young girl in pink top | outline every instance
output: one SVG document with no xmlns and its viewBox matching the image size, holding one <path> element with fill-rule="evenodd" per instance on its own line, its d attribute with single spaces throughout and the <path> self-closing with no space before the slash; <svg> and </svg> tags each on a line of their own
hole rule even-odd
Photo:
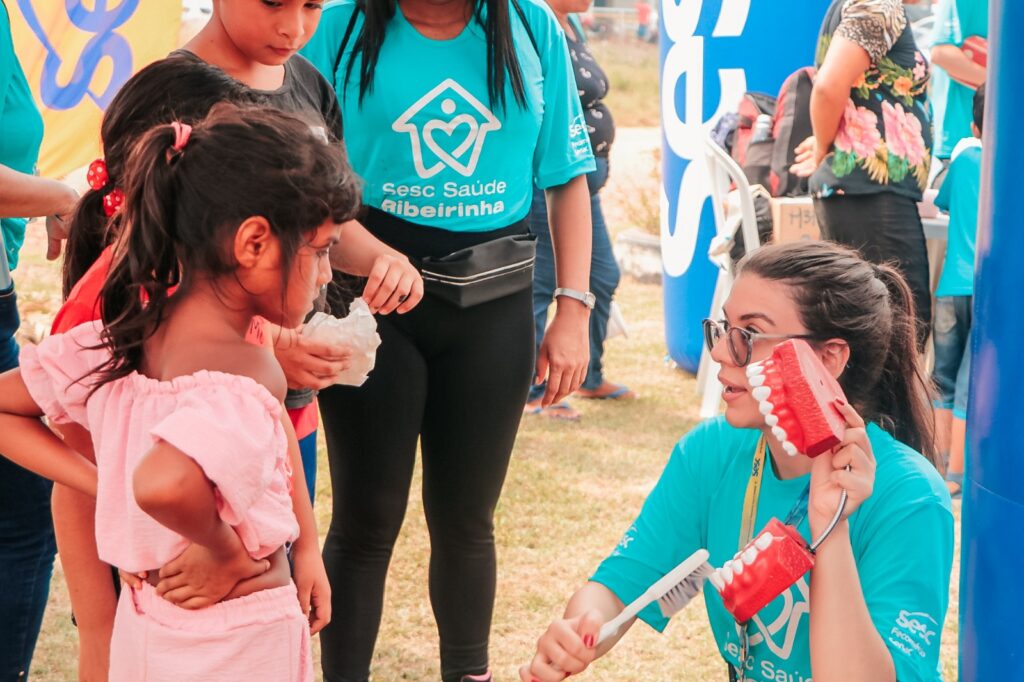
<svg viewBox="0 0 1024 682">
<path fill-rule="evenodd" d="M 251 319 L 258 315 L 284 327 L 297 327 L 331 276 L 328 253 L 358 205 L 358 187 L 339 146 L 324 144 L 306 122 L 288 114 L 220 105 L 195 129 L 180 123 L 156 127 L 141 138 L 128 161 L 122 231 L 116 243 L 112 269 L 102 291 L 102 322 L 89 322 L 23 350 L 22 367 L 0 376 L 0 451 L 18 464 L 97 498 L 96 533 L 100 559 L 129 572 L 145 574 L 148 579 L 121 593 L 111 647 L 111 681 L 236 680 L 312 681 L 309 627 L 290 578 L 284 547 L 313 525 L 310 507 L 293 507 L 291 472 L 298 460 L 295 437 L 282 405 L 287 382 L 270 349 L 245 341 Z M 79 424 L 91 433 L 96 465 L 74 452 L 38 420 L 45 415 L 54 424 Z"/>
</svg>

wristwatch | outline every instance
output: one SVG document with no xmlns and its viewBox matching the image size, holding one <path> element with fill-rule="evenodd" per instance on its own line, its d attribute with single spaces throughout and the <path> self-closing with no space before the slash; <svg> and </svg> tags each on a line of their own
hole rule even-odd
<svg viewBox="0 0 1024 682">
<path fill-rule="evenodd" d="M 584 304 L 588 309 L 593 310 L 596 303 L 596 297 L 591 291 L 583 292 L 572 289 L 562 287 L 554 289 L 553 298 L 557 298 L 563 296 L 574 299 Z"/>
</svg>

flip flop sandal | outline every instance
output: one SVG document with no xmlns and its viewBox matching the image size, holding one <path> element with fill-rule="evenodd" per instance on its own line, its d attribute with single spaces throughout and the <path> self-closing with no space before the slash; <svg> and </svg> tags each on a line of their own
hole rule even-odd
<svg viewBox="0 0 1024 682">
<path fill-rule="evenodd" d="M 529 415 L 534 415 L 556 420 L 575 422 L 580 420 L 581 415 L 569 405 L 570 404 L 564 401 L 549 406 L 545 408 L 528 404 L 524 407 L 524 414 Z"/>
<path fill-rule="evenodd" d="M 577 391 L 576 395 L 581 398 L 592 400 L 630 400 L 636 397 L 629 387 L 624 385 L 618 385 L 613 391 L 604 395 L 589 395 L 581 393 Z"/>
</svg>

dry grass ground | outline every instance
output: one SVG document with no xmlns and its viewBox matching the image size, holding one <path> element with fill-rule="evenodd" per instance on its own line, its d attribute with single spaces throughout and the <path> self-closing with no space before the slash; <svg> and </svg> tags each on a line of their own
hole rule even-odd
<svg viewBox="0 0 1024 682">
<path fill-rule="evenodd" d="M 579 424 L 556 423 L 536 418 L 525 418 L 496 518 L 499 553 L 498 597 L 494 616 L 492 658 L 497 680 L 508 682 L 517 679 L 516 668 L 530 657 L 536 638 L 561 609 L 572 590 L 582 582 L 628 526 L 660 472 L 675 441 L 697 421 L 697 406 L 693 379 L 671 368 L 665 360 L 661 287 L 624 280 L 617 298 L 629 323 L 630 337 L 610 342 L 606 358 L 610 379 L 627 382 L 642 398 L 626 404 L 574 401 L 584 416 Z M 379 682 L 437 680 L 437 638 L 427 594 L 426 570 L 429 551 L 417 478 L 389 577 L 386 606 L 374 667 Z M 715 649 L 701 602 L 684 609 L 662 637 L 641 625 L 585 677 L 596 682 L 634 682 L 642 680 L 724 680 L 726 671 Z M 634 204 L 657 193 L 652 152 L 661 139 L 657 129 L 620 129 L 612 161 L 612 178 L 605 194 L 607 219 L 613 233 L 634 225 Z M 657 88 L 657 54 L 653 47 L 605 43 L 595 48 L 602 63 L 608 63 L 614 49 L 619 65 L 610 70 L 619 104 L 612 103 L 620 126 L 657 125 L 657 102 L 648 95 Z M 75 635 L 59 562 L 33 670 L 36 682 L 62 682 L 75 679 Z M 56 267 L 41 260 L 44 244 L 37 230 L 27 243 L 17 279 L 26 332 L 31 335 L 45 327 L 58 302 L 59 290 Z M 952 603 L 943 639 L 943 668 L 946 680 L 956 680 L 956 595 L 958 571 L 954 573 Z M 331 497 L 322 448 L 317 507 L 322 532 L 329 523 Z M 622 85 L 645 82 L 646 98 Z M 621 107 L 632 107 L 629 114 L 619 114 Z"/>
<path fill-rule="evenodd" d="M 664 358 L 661 288 L 624 281 L 618 297 L 630 324 L 630 337 L 610 342 L 607 357 L 610 377 L 627 382 L 642 398 L 630 404 L 575 402 L 584 419 L 576 425 L 525 418 L 497 516 L 499 555 L 499 589 L 494 621 L 492 657 L 498 681 L 516 680 L 515 668 L 530 657 L 534 640 L 627 527 L 659 473 L 675 440 L 697 421 L 693 380 L 667 365 Z M 427 595 L 426 568 L 429 549 L 416 480 L 389 579 L 385 615 L 374 665 L 378 681 L 437 680 L 437 639 Z M 638 626 L 617 649 L 587 675 L 596 682 L 629 682 L 643 680 L 723 680 L 724 674 L 700 604 L 693 604 L 677 617 L 664 637 Z M 75 632 L 70 623 L 69 606 L 58 563 L 32 677 L 39 682 L 61 682 L 74 679 Z M 36 238 L 28 244 L 29 261 L 19 281 L 28 318 L 42 321 L 56 300 L 55 269 L 38 264 L 42 242 Z M 944 671 L 948 680 L 955 680 L 956 616 L 954 608 L 947 619 L 943 651 Z M 325 475 L 320 476 L 317 504 L 322 531 L 327 528 L 330 510 L 330 491 Z M 321 472 L 327 471 L 321 450 Z"/>
</svg>

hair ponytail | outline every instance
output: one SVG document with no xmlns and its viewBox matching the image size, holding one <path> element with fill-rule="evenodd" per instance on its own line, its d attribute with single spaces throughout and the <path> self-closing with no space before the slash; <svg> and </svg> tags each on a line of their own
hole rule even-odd
<svg viewBox="0 0 1024 682">
<path fill-rule="evenodd" d="M 879 413 L 888 417 L 892 423 L 889 429 L 895 437 L 921 452 L 933 463 L 937 465 L 937 454 L 934 441 L 935 429 L 933 413 L 931 407 L 929 383 L 926 379 L 921 357 L 917 350 L 917 324 L 912 293 L 904 278 L 891 264 L 874 265 L 875 276 L 887 287 L 892 311 L 891 341 L 888 345 L 879 382 L 876 388 Z"/>
<path fill-rule="evenodd" d="M 188 54 L 176 54 L 147 65 L 122 86 L 105 111 L 100 132 L 108 180 L 105 186 L 97 190 L 90 189 L 79 200 L 68 227 L 69 232 L 62 269 L 63 298 L 67 298 L 74 286 L 118 235 L 121 223 L 120 210 L 109 217 L 103 206 L 104 198 L 117 188 L 124 189 L 129 154 L 140 137 L 154 126 L 178 120 L 192 124 L 204 117 L 217 102 L 249 103 L 257 100 L 253 92 L 218 68 Z"/>
<path fill-rule="evenodd" d="M 108 218 L 104 211 L 103 201 L 106 189 L 97 190 L 89 189 L 80 198 L 72 214 L 62 267 L 62 298 L 66 300 L 75 284 L 81 279 L 109 244 L 117 228 L 111 224 L 118 219 L 117 214 Z"/>
<path fill-rule="evenodd" d="M 177 192 L 175 177 L 178 157 L 168 157 L 176 132 L 170 125 L 163 125 L 150 131 L 139 140 L 130 157 L 127 172 L 129 179 L 123 211 L 124 229 L 117 238 L 112 266 L 100 294 L 102 318 L 104 325 L 100 340 L 111 350 L 111 358 L 98 373 L 98 385 L 123 377 L 139 367 L 144 343 L 157 329 L 162 319 L 170 291 L 181 282 L 177 241 L 175 235 Z"/>
<path fill-rule="evenodd" d="M 930 409 L 930 385 L 925 381 L 916 341 L 916 325 L 910 289 L 898 271 L 890 265 L 874 265 L 862 259 L 856 251 L 828 242 L 801 242 L 768 245 L 745 257 L 738 265 L 738 273 L 749 273 L 790 286 L 803 323 L 812 338 L 820 340 L 842 339 L 850 348 L 849 362 L 838 380 L 850 402 L 866 421 L 873 421 L 898 439 L 922 453 L 931 463 L 936 464 L 933 421 Z"/>
</svg>

